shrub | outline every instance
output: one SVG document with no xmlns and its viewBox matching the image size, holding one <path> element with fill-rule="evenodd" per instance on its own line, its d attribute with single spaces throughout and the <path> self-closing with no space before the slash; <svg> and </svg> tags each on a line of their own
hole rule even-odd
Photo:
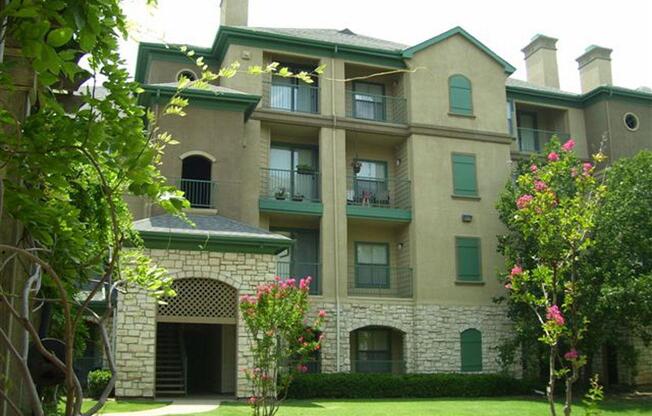
<svg viewBox="0 0 652 416">
<path fill-rule="evenodd" d="M 98 399 L 106 387 L 109 382 L 111 378 L 112 374 L 110 370 L 102 369 L 96 369 L 98 370 L 93 370 L 88 373 L 87 379 L 88 395 L 94 399 Z"/>
<path fill-rule="evenodd" d="M 296 376 L 290 385 L 287 397 L 296 399 L 333 398 L 364 399 L 371 398 L 390 398 L 471 397 L 502 396 L 525 395 L 532 394 L 534 387 L 532 383 L 499 374 L 374 374 L 349 373 L 334 373 L 330 374 L 304 374 Z"/>
</svg>

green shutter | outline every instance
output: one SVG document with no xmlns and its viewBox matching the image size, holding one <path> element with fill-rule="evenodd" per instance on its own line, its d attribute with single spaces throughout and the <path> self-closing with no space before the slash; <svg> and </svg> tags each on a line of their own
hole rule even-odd
<svg viewBox="0 0 652 416">
<path fill-rule="evenodd" d="M 469 80 L 462 75 L 454 75 L 449 78 L 449 95 L 450 109 L 451 113 L 466 115 L 472 115 L 473 113 L 471 84 Z"/>
<path fill-rule="evenodd" d="M 456 237 L 457 276 L 458 281 L 482 281 L 480 246 L 480 239 L 473 237 Z"/>
<path fill-rule="evenodd" d="M 460 334 L 461 346 L 461 371 L 465 372 L 472 371 L 482 371 L 482 341 L 481 332 L 475 329 L 468 329 Z"/>
<path fill-rule="evenodd" d="M 453 194 L 461 196 L 478 196 L 476 169 L 476 161 L 474 155 L 460 154 L 452 154 L 453 176 Z"/>
</svg>

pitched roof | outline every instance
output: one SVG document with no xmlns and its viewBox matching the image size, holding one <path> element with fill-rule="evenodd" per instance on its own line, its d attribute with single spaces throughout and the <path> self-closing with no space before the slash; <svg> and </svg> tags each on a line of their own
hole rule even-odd
<svg viewBox="0 0 652 416">
<path fill-rule="evenodd" d="M 385 40 L 357 34 L 348 29 L 339 30 L 335 29 L 290 28 L 277 28 L 255 27 L 236 26 L 237 28 L 254 32 L 261 32 L 294 37 L 326 42 L 336 44 L 378 49 L 399 52 L 408 47 L 407 45 Z"/>
<path fill-rule="evenodd" d="M 211 84 L 207 84 L 205 88 L 196 88 L 191 85 L 183 90 L 190 91 L 206 91 L 221 94 L 225 93 L 230 94 L 238 94 L 249 95 L 248 93 L 233 89 L 222 86 L 219 86 Z M 170 82 L 166 83 L 153 83 L 148 85 L 155 87 L 166 87 L 175 88 L 179 87 L 177 82 Z"/>
<path fill-rule="evenodd" d="M 171 233 L 192 235 L 242 238 L 242 237 L 291 242 L 291 239 L 283 235 L 275 234 L 261 228 L 251 226 L 241 222 L 218 215 L 201 215 L 188 213 L 187 217 L 194 225 L 190 224 L 179 217 L 167 214 L 142 219 L 134 222 L 134 229 L 140 232 L 148 232 L 169 234 Z"/>
<path fill-rule="evenodd" d="M 553 93 L 567 95 L 573 97 L 579 97 L 580 94 L 562 90 L 557 88 L 546 86 L 539 85 L 518 79 L 512 78 L 507 78 L 506 82 L 506 86 L 511 87 L 523 88 L 537 91 Z"/>
</svg>

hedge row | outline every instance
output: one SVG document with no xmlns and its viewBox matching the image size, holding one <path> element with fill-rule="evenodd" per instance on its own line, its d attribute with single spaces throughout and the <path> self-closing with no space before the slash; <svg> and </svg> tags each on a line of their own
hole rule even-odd
<svg viewBox="0 0 652 416">
<path fill-rule="evenodd" d="M 527 395 L 532 394 L 534 387 L 532 383 L 498 374 L 405 374 L 399 375 L 385 374 L 337 373 L 329 374 L 304 374 L 296 376 L 289 387 L 288 397 L 296 399 L 331 398 L 346 398 L 355 399 L 407 397 L 412 398 L 448 397 L 477 397 Z"/>
</svg>

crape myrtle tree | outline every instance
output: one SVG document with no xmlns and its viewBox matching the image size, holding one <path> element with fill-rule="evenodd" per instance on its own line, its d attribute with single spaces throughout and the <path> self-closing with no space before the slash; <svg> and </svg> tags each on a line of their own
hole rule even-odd
<svg viewBox="0 0 652 416">
<path fill-rule="evenodd" d="M 583 281 L 579 265 L 593 243 L 592 237 L 596 226 L 596 214 L 607 188 L 595 175 L 595 164 L 581 161 L 574 153 L 574 140 L 569 140 L 562 145 L 555 137 L 546 147 L 545 156 L 534 155 L 526 166 L 516 170 L 514 180 L 509 182 L 501 196 L 498 206 L 501 218 L 509 232 L 500 238 L 500 247 L 506 259 L 509 272 L 503 278 L 509 301 L 527 308 L 537 324 L 540 342 L 546 345 L 549 377 L 547 391 L 551 415 L 556 415 L 554 396 L 556 380 L 561 380 L 565 385 L 564 415 L 571 415 L 572 389 L 587 359 L 578 347 L 586 332 L 589 318 L 581 298 Z M 606 158 L 600 152 L 592 157 L 595 163 L 601 163 Z"/>
<path fill-rule="evenodd" d="M 306 363 L 310 355 L 321 348 L 321 329 L 326 313 L 321 309 L 309 323 L 307 315 L 309 310 L 309 288 L 312 278 L 307 277 L 298 281 L 292 278 L 283 280 L 277 277 L 274 281 L 257 287 L 255 295 L 243 295 L 240 299 L 240 311 L 248 333 L 252 358 L 252 367 L 244 369 L 245 375 L 251 386 L 252 392 L 249 401 L 254 416 L 274 416 L 287 394 L 288 388 L 294 374 L 307 371 Z"/>
<path fill-rule="evenodd" d="M 156 125 L 161 116 L 183 116 L 188 102 L 182 95 L 187 88 L 206 88 L 210 82 L 242 72 L 254 75 L 269 74 L 298 78 L 308 83 L 324 70 L 321 66 L 312 73 L 294 73 L 273 63 L 265 67 L 253 66 L 241 71 L 237 62 L 213 72 L 191 49 L 179 48 L 202 72 L 196 81 L 180 78 L 176 95 L 155 114 L 138 105 L 138 95 L 144 91 L 130 79 L 118 54 L 118 39 L 127 36 L 127 24 L 118 0 L 9 0 L 0 9 L 1 35 L 7 46 L 22 55 L 20 60 L 6 60 L 0 64 L 0 92 L 5 98 L 15 91 L 19 81 L 14 75 L 21 70 L 35 75 L 35 98 L 28 114 L 16 114 L 3 106 L 0 110 L 0 227 L 5 227 L 10 218 L 20 231 L 15 240 L 0 242 L 0 274 L 21 274 L 27 277 L 17 288 L 0 281 L 0 310 L 12 316 L 22 332 L 20 341 L 0 328 L 0 344 L 19 370 L 17 374 L 1 375 L 0 396 L 16 414 L 25 414 L 11 398 L 20 385 L 25 387 L 32 415 L 56 414 L 57 398 L 47 408 L 46 390 L 38 390 L 27 365 L 29 349 L 33 348 L 58 370 L 64 379 L 62 387 L 56 390 L 65 400 L 65 415 L 80 415 L 83 396 L 82 387 L 73 369 L 74 358 L 81 353 L 79 338 L 86 319 L 96 323 L 100 332 L 106 358 L 113 376 L 95 406 L 83 414 L 94 414 L 102 407 L 115 383 L 115 363 L 105 324 L 112 312 L 115 292 L 133 285 L 146 289 L 155 297 L 174 295 L 166 270 L 154 266 L 144 253 L 140 239 L 132 229 L 132 219 L 124 196 L 144 197 L 171 213 L 183 216 L 181 209 L 189 205 L 181 191 L 169 185 L 158 169 L 165 148 L 177 142 Z M 65 345 L 64 357 L 58 357 L 44 346 L 32 320 L 35 311 L 45 304 L 51 306 L 55 331 Z M 92 299 L 102 289 L 106 290 L 105 313 L 98 314 L 89 308 Z M 95 92 L 101 78 L 106 94 L 100 98 Z"/>
</svg>

